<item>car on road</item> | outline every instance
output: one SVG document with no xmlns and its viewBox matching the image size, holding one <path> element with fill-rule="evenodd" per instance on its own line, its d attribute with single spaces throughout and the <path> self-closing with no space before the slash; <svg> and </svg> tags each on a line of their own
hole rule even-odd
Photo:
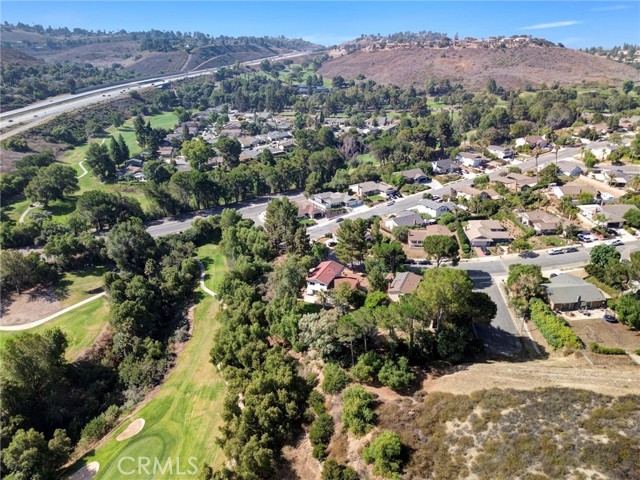
<svg viewBox="0 0 640 480">
<path fill-rule="evenodd" d="M 550 278 L 554 278 L 558 276 L 559 275 L 555 273 L 551 273 L 549 277 Z"/>
<path fill-rule="evenodd" d="M 339 217 L 335 219 L 335 223 L 339 223 L 343 221 L 344 219 L 343 217 Z"/>
<path fill-rule="evenodd" d="M 391 206 L 395 204 L 395 201 L 393 200 L 386 202 L 386 206 Z"/>
<path fill-rule="evenodd" d="M 576 247 L 566 247 L 564 250 L 565 253 L 571 253 L 578 252 L 578 248 Z"/>
<path fill-rule="evenodd" d="M 625 244 L 621 241 L 622 240 L 617 239 L 615 239 L 607 242 L 608 245 L 615 246 L 621 246 Z"/>
<path fill-rule="evenodd" d="M 603 317 L 606 322 L 611 323 L 618 323 L 618 322 L 615 316 L 610 314 L 605 314 L 604 317 Z"/>
<path fill-rule="evenodd" d="M 549 255 L 557 255 L 565 253 L 563 249 L 555 248 L 548 251 Z"/>
</svg>

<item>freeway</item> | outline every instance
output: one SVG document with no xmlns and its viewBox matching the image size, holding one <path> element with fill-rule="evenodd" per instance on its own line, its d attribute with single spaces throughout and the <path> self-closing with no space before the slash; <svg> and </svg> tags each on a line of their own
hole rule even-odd
<svg viewBox="0 0 640 480">
<path fill-rule="evenodd" d="M 141 80 L 137 80 L 115 86 L 97 88 L 86 93 L 64 95 L 49 99 L 18 109 L 0 113 L 0 141 L 31 128 L 64 112 L 81 108 L 92 104 L 110 100 L 125 95 L 130 92 L 176 80 L 196 77 L 213 73 L 221 67 L 217 67 L 195 71 L 167 75 Z M 241 65 L 249 66 L 258 64 L 265 59 L 280 60 L 309 54 L 311 52 L 303 51 L 262 58 L 242 63 Z"/>
</svg>

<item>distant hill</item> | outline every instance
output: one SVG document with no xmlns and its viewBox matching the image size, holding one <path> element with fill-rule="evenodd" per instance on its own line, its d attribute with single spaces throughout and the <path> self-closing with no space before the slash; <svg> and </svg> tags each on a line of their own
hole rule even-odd
<svg viewBox="0 0 640 480">
<path fill-rule="evenodd" d="M 90 31 L 82 29 L 56 28 L 45 28 L 40 25 L 19 25 L 0 24 L 0 46 L 2 50 L 2 85 L 0 101 L 2 111 L 19 108 L 51 96 L 119 82 L 125 80 L 140 79 L 249 61 L 291 52 L 319 50 L 323 48 L 301 39 L 290 39 L 283 37 L 216 37 L 199 32 L 186 33 L 166 31 L 129 32 L 122 30 L 116 32 Z"/>
<path fill-rule="evenodd" d="M 6 65 L 34 66 L 45 64 L 44 60 L 36 58 L 14 49 L 8 48 L 0 48 L 0 58 L 2 59 L 2 63 Z"/>
<path fill-rule="evenodd" d="M 199 32 L 181 33 L 152 30 L 147 32 L 127 32 L 123 30 L 115 32 L 91 31 L 80 29 L 58 28 L 54 29 L 22 24 L 14 25 L 0 25 L 1 46 L 17 51 L 48 63 L 75 64 L 89 64 L 98 68 L 116 68 L 126 74 L 131 73 L 137 76 L 149 76 L 191 70 L 210 60 L 203 68 L 244 61 L 295 51 L 317 50 L 322 47 L 300 39 L 290 39 L 283 37 L 216 37 Z"/>
<path fill-rule="evenodd" d="M 541 45 L 527 41 L 520 43 L 511 40 L 508 46 L 500 43 L 469 39 L 469 42 L 445 42 L 443 46 L 428 46 L 416 44 L 392 44 L 383 41 L 369 42 L 356 41 L 342 46 L 332 52 L 334 58 L 324 63 L 318 72 L 328 79 L 338 75 L 350 79 L 362 74 L 378 83 L 404 86 L 423 85 L 430 77 L 455 80 L 472 90 L 485 89 L 489 78 L 495 79 L 498 85 L 508 89 L 522 88 L 528 83 L 535 87 L 543 83 L 550 85 L 555 82 L 564 85 L 577 85 L 583 82 L 594 82 L 617 85 L 626 80 L 640 81 L 640 72 L 632 67 L 599 57 L 547 43 Z"/>
</svg>

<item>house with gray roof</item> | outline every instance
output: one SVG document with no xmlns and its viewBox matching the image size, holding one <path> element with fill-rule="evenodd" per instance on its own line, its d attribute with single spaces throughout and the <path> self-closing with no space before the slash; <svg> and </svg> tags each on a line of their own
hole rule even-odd
<svg viewBox="0 0 640 480">
<path fill-rule="evenodd" d="M 606 305 L 606 299 L 603 293 L 595 286 L 578 277 L 567 274 L 560 274 L 555 277 L 550 279 L 549 283 L 543 284 L 551 309 L 564 311 L 569 310 L 577 310 L 587 308 L 599 308 Z"/>
<path fill-rule="evenodd" d="M 394 172 L 394 175 L 401 175 L 406 184 L 407 183 L 411 184 L 416 183 L 424 183 L 428 182 L 429 178 L 424 172 L 421 168 L 413 168 L 415 169 L 403 170 L 405 171 Z"/>
<path fill-rule="evenodd" d="M 423 218 L 419 215 L 414 212 L 409 210 L 405 210 L 400 212 L 393 217 L 385 221 L 384 224 L 387 230 L 392 231 L 395 227 L 408 226 L 412 227 L 415 226 L 422 226 L 425 222 Z"/>
<path fill-rule="evenodd" d="M 353 208 L 362 204 L 361 200 L 346 193 L 332 192 L 323 192 L 321 193 L 315 194 L 309 197 L 309 201 L 324 211 L 337 208 Z"/>
</svg>

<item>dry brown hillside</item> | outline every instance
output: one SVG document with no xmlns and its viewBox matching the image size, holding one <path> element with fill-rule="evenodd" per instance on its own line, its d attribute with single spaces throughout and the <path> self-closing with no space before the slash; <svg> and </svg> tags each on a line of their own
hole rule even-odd
<svg viewBox="0 0 640 480">
<path fill-rule="evenodd" d="M 563 85 L 576 85 L 584 81 L 618 85 L 626 80 L 640 81 L 640 71 L 629 66 L 574 50 L 558 47 L 544 47 L 526 46 L 517 48 L 500 49 L 496 48 L 451 48 L 447 49 L 414 47 L 357 52 L 335 58 L 323 64 L 318 73 L 329 79 L 339 74 L 348 80 L 361 73 L 375 82 L 405 86 L 413 84 L 422 86 L 429 77 L 456 79 L 471 89 L 484 89 L 489 78 L 494 78 L 498 85 L 508 88 L 522 88 L 527 81 L 535 87 L 543 82 L 550 84 L 556 81 Z"/>
</svg>

